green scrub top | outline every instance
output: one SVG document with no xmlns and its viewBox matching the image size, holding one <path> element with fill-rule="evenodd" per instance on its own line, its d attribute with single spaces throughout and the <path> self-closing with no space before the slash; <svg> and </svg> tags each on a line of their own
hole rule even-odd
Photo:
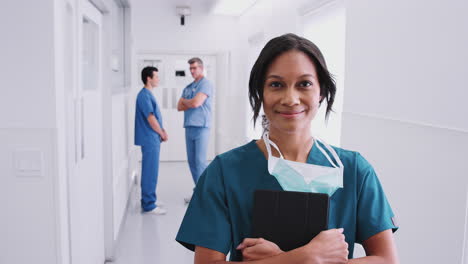
<svg viewBox="0 0 468 264">
<path fill-rule="evenodd" d="M 177 241 L 190 250 L 194 250 L 196 245 L 221 252 L 227 255 L 230 251 L 230 261 L 242 261 L 242 252 L 235 249 L 244 239 L 251 238 L 253 201 L 254 190 L 260 189 L 283 190 L 275 178 L 268 173 L 267 160 L 253 139 L 250 143 L 217 156 L 211 163 L 200 177 L 176 238 Z M 344 234 L 349 247 L 349 259 L 353 258 L 354 243 L 361 243 L 372 236 L 385 230 L 392 229 L 394 233 L 398 228 L 394 219 L 394 215 L 374 170 L 370 164 L 357 152 L 345 150 L 333 146 L 344 166 L 344 187 L 337 190 L 330 198 L 329 219 L 328 229 L 339 228 L 344 228 Z M 315 145 L 319 144 L 316 140 L 307 159 L 307 163 L 325 166 L 332 166 L 326 158 Z"/>
</svg>

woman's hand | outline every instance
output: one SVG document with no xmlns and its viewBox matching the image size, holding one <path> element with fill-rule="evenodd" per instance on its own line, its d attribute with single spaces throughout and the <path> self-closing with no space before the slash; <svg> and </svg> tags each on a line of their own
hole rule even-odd
<svg viewBox="0 0 468 264">
<path fill-rule="evenodd" d="M 284 252 L 274 243 L 270 241 L 266 240 L 262 238 L 246 238 L 237 248 L 237 250 L 241 250 L 243 257 L 243 261 L 248 261 L 259 260 L 274 256 L 275 256 Z"/>
<path fill-rule="evenodd" d="M 322 263 L 331 264 L 344 264 L 348 263 L 348 244 L 346 243 L 342 228 L 338 229 L 332 229 L 323 231 L 318 235 L 304 247 L 305 253 L 313 258 L 313 263 L 322 264 Z M 284 252 L 274 243 L 262 238 L 246 238 L 237 248 L 237 250 L 241 250 L 244 261 L 248 261 L 259 260 L 278 255 Z"/>
<path fill-rule="evenodd" d="M 332 229 L 323 231 L 318 235 L 310 242 L 305 246 L 313 257 L 314 263 L 341 264 L 346 264 L 348 261 L 348 245 L 345 241 L 345 237 L 343 233 L 343 229 L 342 228 L 338 229 Z"/>
</svg>

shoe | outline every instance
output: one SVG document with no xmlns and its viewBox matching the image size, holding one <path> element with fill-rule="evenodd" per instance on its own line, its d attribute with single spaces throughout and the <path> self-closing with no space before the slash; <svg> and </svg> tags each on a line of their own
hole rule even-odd
<svg viewBox="0 0 468 264">
<path fill-rule="evenodd" d="M 192 196 L 192 195 L 189 196 L 184 198 L 184 200 L 186 204 L 190 203 Z"/>
<path fill-rule="evenodd" d="M 164 209 L 160 207 L 158 207 L 154 208 L 154 209 L 150 211 L 144 212 L 146 214 L 163 215 L 167 213 L 167 210 Z"/>
<path fill-rule="evenodd" d="M 161 201 L 158 201 L 155 203 L 157 207 L 164 207 L 165 205 L 165 203 Z"/>
</svg>

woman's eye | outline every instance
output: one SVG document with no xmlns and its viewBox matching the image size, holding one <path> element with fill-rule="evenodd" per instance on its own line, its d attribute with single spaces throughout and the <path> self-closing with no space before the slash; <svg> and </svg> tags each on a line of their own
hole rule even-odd
<svg viewBox="0 0 468 264">
<path fill-rule="evenodd" d="M 304 82 L 300 82 L 299 85 L 301 87 L 307 87 L 312 86 L 312 82 L 308 81 L 302 81 Z"/>
<path fill-rule="evenodd" d="M 274 87 L 276 88 L 281 87 L 281 83 L 279 82 L 271 82 L 269 85 L 269 86 Z"/>
</svg>

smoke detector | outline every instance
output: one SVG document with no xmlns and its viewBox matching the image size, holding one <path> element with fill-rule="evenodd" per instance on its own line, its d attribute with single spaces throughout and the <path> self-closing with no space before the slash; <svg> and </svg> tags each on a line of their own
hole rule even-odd
<svg viewBox="0 0 468 264">
<path fill-rule="evenodd" d="M 180 16 L 180 22 L 183 27 L 185 24 L 185 16 L 187 16 L 191 15 L 191 10 L 189 6 L 177 6 L 176 9 L 177 14 Z"/>
</svg>

